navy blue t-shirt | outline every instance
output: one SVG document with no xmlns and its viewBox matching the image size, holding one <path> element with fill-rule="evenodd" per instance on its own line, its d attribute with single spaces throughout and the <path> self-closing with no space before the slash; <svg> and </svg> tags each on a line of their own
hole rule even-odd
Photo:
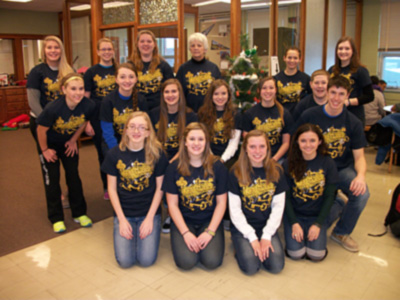
<svg viewBox="0 0 400 300">
<path fill-rule="evenodd" d="M 334 160 L 339 171 L 344 168 L 355 165 L 352 150 L 360 149 L 367 146 L 366 140 L 362 123 L 356 116 L 351 113 L 344 107 L 342 113 L 334 117 L 328 115 L 325 110 L 325 106 L 312 107 L 303 113 L 296 124 L 297 128 L 301 125 L 307 123 L 311 123 L 317 125 L 322 130 L 325 142 L 328 144 L 330 157 Z"/>
<path fill-rule="evenodd" d="M 59 98 L 61 94 L 61 89 L 57 78 L 58 74 L 58 70 L 52 70 L 46 63 L 41 63 L 33 68 L 30 72 L 28 76 L 26 88 L 36 89 L 40 91 L 40 102 L 42 109 L 49 103 Z"/>
<path fill-rule="evenodd" d="M 314 99 L 313 94 L 309 94 L 311 95 L 308 95 L 302 99 L 300 101 L 296 106 L 292 115 L 294 122 L 296 122 L 303 112 L 312 107 L 319 106 L 318 103 L 316 103 Z"/>
<path fill-rule="evenodd" d="M 174 78 L 173 70 L 170 66 L 165 60 L 161 60 L 155 71 L 151 74 L 149 71 L 150 62 L 143 62 L 143 69 L 140 71 L 138 71 L 138 90 L 141 95 L 145 97 L 149 110 L 160 105 L 160 92 L 162 83 L 166 81 L 167 79 Z"/>
<path fill-rule="evenodd" d="M 285 108 L 283 116 L 284 125 L 275 104 L 272 108 L 265 108 L 259 102 L 258 104 L 249 109 L 244 113 L 242 121 L 242 125 L 243 131 L 248 132 L 254 129 L 260 130 L 266 133 L 268 136 L 271 147 L 272 156 L 278 151 L 282 144 L 282 135 L 286 133 L 290 133 L 293 125 L 293 121 L 291 115 Z"/>
<path fill-rule="evenodd" d="M 284 71 L 282 71 L 273 77 L 276 81 L 277 89 L 277 100 L 292 114 L 298 102 L 308 94 L 312 93 L 309 82 L 310 82 L 310 76 L 298 70 L 297 73 L 291 76 L 285 74 Z"/>
<path fill-rule="evenodd" d="M 183 88 L 184 93 L 187 105 L 191 108 L 196 112 L 198 112 L 198 110 L 203 104 L 204 98 L 207 92 L 209 87 L 214 80 L 221 78 L 221 73 L 217 65 L 205 59 L 198 61 L 191 59 L 179 67 L 176 77 L 180 82 Z"/>
<path fill-rule="evenodd" d="M 227 192 L 227 178 L 228 173 L 226 168 L 220 161 L 216 161 L 213 166 L 214 176 L 209 175 L 205 179 L 203 167 L 196 168 L 192 167 L 190 168 L 191 174 L 190 176 L 183 176 L 177 171 L 178 160 L 175 160 L 167 169 L 164 179 L 162 190 L 167 193 L 174 194 L 179 196 L 179 208 L 186 223 L 197 225 L 201 225 L 210 221 L 213 215 L 216 205 L 216 196 L 223 194 Z"/>
<path fill-rule="evenodd" d="M 299 181 L 296 181 L 294 177 L 288 171 L 288 161 L 283 162 L 283 166 L 290 190 L 290 197 L 292 205 L 296 215 L 307 217 L 318 217 L 325 200 L 323 196 L 324 191 L 327 185 L 332 184 L 336 184 L 338 181 L 338 174 L 336 166 L 333 160 L 328 156 L 322 155 L 318 155 L 312 160 L 306 161 L 307 165 L 306 171 L 303 178 Z"/>
<path fill-rule="evenodd" d="M 175 156 L 179 149 L 179 141 L 177 129 L 178 129 L 178 112 L 173 114 L 168 114 L 168 121 L 166 133 L 167 133 L 167 137 L 166 141 L 163 146 L 165 151 L 167 152 L 167 156 L 169 160 Z M 160 107 L 155 107 L 157 108 L 152 109 L 149 114 L 154 128 L 156 132 L 159 130 Z M 193 122 L 197 122 L 198 120 L 197 114 L 193 112 L 187 112 L 186 115 L 186 125 L 187 125 Z"/>
<path fill-rule="evenodd" d="M 122 99 L 117 89 L 107 95 L 103 100 L 101 104 L 100 115 L 100 120 L 106 122 L 113 123 L 114 133 L 117 140 L 119 142 L 124 129 L 125 124 L 130 114 L 134 112 L 133 107 L 133 103 L 131 99 L 126 100 Z M 147 112 L 148 110 L 146 101 L 143 96 L 138 93 L 137 97 L 138 105 L 137 110 Z"/>
<path fill-rule="evenodd" d="M 349 98 L 359 98 L 363 93 L 363 88 L 367 86 L 372 84 L 368 70 L 364 67 L 360 66 L 355 73 L 350 73 L 350 65 L 340 69 L 339 74 L 344 77 L 350 82 L 351 86 L 351 90 Z M 355 106 L 348 106 L 348 110 L 358 117 L 363 123 L 365 120 L 365 114 L 363 104 L 365 103 L 360 103 L 362 105 Z M 329 68 L 328 72 L 331 73 L 331 77 L 334 76 L 333 71 L 333 66 Z M 371 101 L 374 99 L 372 97 Z M 371 88 L 372 91 L 372 85 Z"/>
<path fill-rule="evenodd" d="M 224 111 L 217 111 L 217 118 L 214 124 L 213 129 L 213 133 L 214 133 L 210 140 L 210 143 L 211 149 L 213 153 L 214 154 L 218 156 L 222 156 L 228 145 L 229 141 L 229 139 L 225 138 L 223 135 L 223 131 L 225 127 L 225 125 L 223 121 L 223 117 Z M 234 117 L 234 128 L 232 129 L 241 129 L 241 116 L 239 112 L 238 111 Z"/>
<path fill-rule="evenodd" d="M 107 154 L 101 168 L 104 173 L 117 177 L 117 191 L 123 212 L 126 217 L 139 217 L 146 216 L 150 208 L 156 189 L 156 177 L 163 176 L 168 165 L 168 161 L 163 151 L 161 151 L 159 160 L 153 165 L 146 164 L 145 159 L 145 152 L 143 149 L 136 152 L 128 149 L 121 151 L 118 146 L 114 146 Z M 156 214 L 160 214 L 160 209 L 159 207 Z"/>
<path fill-rule="evenodd" d="M 114 65 L 110 66 L 104 66 L 100 64 L 96 64 L 90 68 L 85 72 L 84 77 L 85 91 L 90 92 L 90 98 L 96 101 L 100 101 L 107 95 L 112 91 L 116 89 L 115 74 L 116 71 Z"/>
<path fill-rule="evenodd" d="M 47 132 L 47 141 L 49 145 L 56 143 L 64 143 L 70 140 L 73 135 L 81 126 L 84 123 L 92 118 L 95 110 L 95 105 L 94 101 L 84 97 L 78 105 L 72 110 L 66 105 L 65 95 L 60 98 L 47 105 L 38 117 L 36 121 L 37 124 L 49 128 Z"/>
<path fill-rule="evenodd" d="M 229 174 L 229 192 L 233 193 L 241 198 L 241 204 L 242 210 L 246 218 L 248 224 L 252 226 L 256 230 L 262 230 L 265 226 L 269 218 L 271 211 L 272 197 L 288 190 L 287 182 L 282 171 L 278 182 L 267 182 L 264 168 L 253 168 L 253 172 L 251 174 L 251 185 L 243 185 L 239 183 L 232 169 Z"/>
</svg>

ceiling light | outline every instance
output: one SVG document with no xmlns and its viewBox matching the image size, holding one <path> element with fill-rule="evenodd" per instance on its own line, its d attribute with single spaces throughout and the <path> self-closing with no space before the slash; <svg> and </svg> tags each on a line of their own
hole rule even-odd
<svg viewBox="0 0 400 300">
<path fill-rule="evenodd" d="M 103 7 L 104 9 L 108 9 L 110 8 L 126 6 L 133 5 L 133 3 L 117 1 L 115 2 L 109 2 L 104 4 Z M 71 10 L 76 11 L 81 11 L 90 9 L 92 7 L 88 4 L 82 4 L 84 5 L 80 5 L 72 7 Z"/>
<path fill-rule="evenodd" d="M 249 4 L 241 5 L 242 8 L 255 7 L 269 6 L 271 5 L 270 1 L 269 3 L 265 3 L 265 1 L 259 2 L 260 0 L 242 0 L 241 3 L 252 2 L 258 2 Z M 219 3 L 223 3 L 230 4 L 230 0 L 209 0 L 207 1 L 201 2 L 191 5 L 194 7 L 198 7 Z M 289 4 L 301 3 L 301 0 L 288 0 L 286 1 L 278 1 L 278 6 L 281 6 Z"/>
<path fill-rule="evenodd" d="M 30 2 L 33 0 L 4 0 L 2 1 L 9 2 L 14 2 L 25 3 Z"/>
</svg>

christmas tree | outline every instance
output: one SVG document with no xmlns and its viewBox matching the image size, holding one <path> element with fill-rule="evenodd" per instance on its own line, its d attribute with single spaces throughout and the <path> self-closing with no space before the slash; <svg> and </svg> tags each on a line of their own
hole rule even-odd
<svg viewBox="0 0 400 300">
<path fill-rule="evenodd" d="M 250 49 L 249 46 L 248 34 L 240 35 L 240 40 L 242 51 L 239 56 L 234 57 L 230 59 L 231 66 L 227 75 L 227 81 L 229 84 L 232 91 L 234 101 L 240 109 L 244 111 L 249 108 L 255 103 L 259 102 L 257 90 L 257 86 L 260 78 L 267 76 L 268 72 L 266 68 L 257 68 L 260 60 L 257 54 L 257 45 Z"/>
</svg>

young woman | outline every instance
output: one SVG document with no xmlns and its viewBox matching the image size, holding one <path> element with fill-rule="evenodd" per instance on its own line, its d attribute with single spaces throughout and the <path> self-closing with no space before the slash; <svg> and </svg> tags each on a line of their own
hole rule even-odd
<svg viewBox="0 0 400 300">
<path fill-rule="evenodd" d="M 104 159 L 102 148 L 102 134 L 100 120 L 100 108 L 103 98 L 116 88 L 115 76 L 116 68 L 114 48 L 112 41 L 107 38 L 101 38 L 97 44 L 97 53 L 101 61 L 87 70 L 84 75 L 85 87 L 85 97 L 90 98 L 96 102 L 96 111 L 94 117 L 87 126 L 86 133 L 92 136 L 97 150 L 100 167 Z M 101 176 L 103 184 L 104 194 L 104 199 L 109 200 L 107 189 L 107 177 L 105 173 L 101 171 Z"/>
<path fill-rule="evenodd" d="M 192 122 L 197 122 L 197 116 L 191 109 L 186 107 L 186 103 L 183 94 L 182 87 L 177 79 L 169 79 L 162 85 L 161 92 L 161 99 L 160 106 L 155 108 L 149 113 L 154 127 L 157 133 L 157 137 L 162 144 L 170 162 L 177 158 L 177 154 L 179 149 L 179 143 L 183 135 L 186 125 Z"/>
<path fill-rule="evenodd" d="M 178 267 L 185 270 L 192 269 L 199 261 L 206 269 L 215 269 L 222 264 L 224 253 L 224 235 L 223 226 L 221 221 L 225 212 L 227 197 L 227 171 L 223 164 L 211 153 L 208 132 L 204 124 L 198 123 L 191 123 L 186 128 L 179 148 L 179 157 L 168 167 L 163 185 L 163 189 L 166 193 L 169 211 L 171 217 L 173 221 L 171 228 L 171 245 L 175 262 Z"/>
<path fill-rule="evenodd" d="M 269 142 L 271 146 L 271 157 L 276 161 L 280 161 L 289 149 L 290 137 L 290 131 L 293 124 L 292 118 L 289 112 L 277 101 L 276 96 L 277 91 L 275 81 L 272 77 L 267 77 L 260 80 L 258 87 L 261 102 L 246 111 L 243 116 L 243 130 L 245 135 L 251 130 L 258 129 L 266 133 L 269 139 Z"/>
<path fill-rule="evenodd" d="M 325 222 L 334 200 L 336 189 L 336 184 L 338 177 L 336 166 L 334 162 L 327 153 L 328 149 L 323 137 L 321 130 L 315 125 L 308 123 L 300 126 L 294 134 L 289 153 L 289 157 L 283 164 L 291 192 L 287 193 L 286 202 L 284 223 L 287 254 L 290 258 L 299 259 L 306 257 L 314 261 L 321 261 L 326 257 L 327 253 L 326 245 L 327 241 L 326 227 Z"/>
<path fill-rule="evenodd" d="M 37 119 L 37 135 L 40 148 L 40 153 L 43 158 L 43 167 L 48 213 L 48 217 L 52 224 L 54 232 L 60 233 L 66 230 L 61 199 L 60 174 L 60 160 L 63 164 L 67 184 L 71 209 L 74 220 L 84 227 L 88 227 L 92 225 L 92 221 L 86 215 L 86 203 L 83 194 L 82 185 L 78 171 L 78 155 L 77 140 L 85 128 L 87 122 L 93 115 L 95 108 L 95 104 L 90 100 L 84 97 L 84 82 L 82 77 L 78 74 L 74 73 L 70 73 L 61 80 L 62 91 L 65 95 L 47 105 Z"/>
<path fill-rule="evenodd" d="M 138 90 L 146 99 L 149 110 L 150 110 L 160 105 L 160 91 L 162 83 L 168 79 L 174 77 L 173 71 L 169 64 L 159 55 L 156 38 L 153 32 L 149 30 L 143 30 L 138 33 L 136 45 L 132 54 L 129 59 L 135 66 L 138 71 Z"/>
<path fill-rule="evenodd" d="M 329 71 L 333 76 L 337 75 L 341 75 L 348 79 L 352 87 L 349 98 L 345 103 L 350 112 L 354 113 L 365 125 L 365 115 L 363 105 L 373 101 L 374 96 L 371 79 L 368 70 L 360 63 L 357 50 L 353 39 L 350 37 L 345 36 L 345 37 L 340 38 L 336 45 L 335 52 L 335 65 L 330 68 Z"/>
<path fill-rule="evenodd" d="M 192 55 L 192 59 L 181 65 L 178 70 L 176 77 L 181 83 L 188 106 L 197 112 L 203 104 L 204 98 L 210 85 L 215 79 L 221 79 L 221 74 L 218 66 L 206 59 L 205 56 L 208 49 L 208 41 L 206 36 L 201 33 L 193 33 L 189 38 L 189 49 Z"/>
<path fill-rule="evenodd" d="M 41 164 L 42 164 L 42 175 L 45 176 L 43 165 L 44 160 L 41 154 L 40 147 L 37 140 L 37 125 L 36 120 L 46 106 L 51 102 L 59 98 L 61 93 L 60 84 L 61 78 L 74 71 L 73 70 L 67 61 L 63 44 L 59 38 L 55 36 L 48 36 L 44 39 L 41 54 L 42 63 L 34 67 L 29 73 L 27 83 L 27 94 L 30 111 L 30 130 L 32 135 L 36 142 Z M 69 206 L 68 202 L 65 202 L 63 207 L 68 208 Z"/>
<path fill-rule="evenodd" d="M 205 124 L 209 131 L 211 138 L 211 149 L 214 155 L 221 157 L 222 162 L 226 163 L 234 156 L 238 148 L 241 134 L 240 126 L 240 118 L 233 106 L 231 92 L 227 83 L 221 79 L 217 79 L 211 84 L 204 101 L 204 105 L 199 109 L 199 121 Z"/>
<path fill-rule="evenodd" d="M 280 103 L 292 114 L 297 104 L 303 98 L 308 94 L 311 94 L 311 91 L 309 83 L 310 81 L 310 76 L 305 73 L 298 70 L 299 63 L 301 62 L 301 50 L 297 47 L 293 46 L 286 49 L 283 59 L 286 65 L 285 69 L 280 72 L 274 76 L 278 90 L 277 94 L 277 98 Z"/>
<path fill-rule="evenodd" d="M 116 146 L 120 142 L 126 121 L 131 113 L 138 110 L 143 111 L 147 111 L 147 103 L 143 96 L 137 93 L 136 87 L 137 79 L 137 72 L 134 66 L 129 63 L 124 63 L 117 66 L 115 78 L 118 88 L 107 95 L 101 103 L 100 116 L 103 138 L 106 144 L 106 148 L 110 149 Z"/>
<path fill-rule="evenodd" d="M 125 125 L 121 141 L 119 147 L 115 147 L 109 151 L 101 168 L 107 175 L 110 198 L 115 213 L 114 222 L 114 247 L 116 260 L 122 268 L 127 268 L 136 264 L 147 267 L 155 263 L 159 247 L 161 222 L 160 205 L 163 193 L 161 188 L 168 161 L 162 149 L 162 145 L 157 140 L 148 115 L 144 112 L 137 111 L 130 114 Z"/>
<path fill-rule="evenodd" d="M 285 201 L 285 193 L 287 189 L 287 184 L 280 165 L 275 160 L 271 159 L 271 148 L 266 134 L 259 130 L 252 130 L 245 136 L 239 158 L 231 170 L 229 177 L 229 205 L 231 220 L 231 236 L 239 268 L 246 274 L 250 275 L 256 273 L 262 265 L 271 273 L 278 273 L 284 268 L 284 252 L 277 231 L 282 219 Z"/>
</svg>

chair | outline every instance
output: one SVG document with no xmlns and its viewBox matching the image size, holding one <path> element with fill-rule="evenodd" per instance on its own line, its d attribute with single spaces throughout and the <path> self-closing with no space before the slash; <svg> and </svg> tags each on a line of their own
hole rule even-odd
<svg viewBox="0 0 400 300">
<path fill-rule="evenodd" d="M 395 141 L 396 136 L 394 132 L 392 136 L 391 146 L 389 154 L 389 163 L 388 172 L 391 173 L 393 162 L 393 161 L 397 161 L 397 153 L 394 148 L 393 146 Z"/>
</svg>

